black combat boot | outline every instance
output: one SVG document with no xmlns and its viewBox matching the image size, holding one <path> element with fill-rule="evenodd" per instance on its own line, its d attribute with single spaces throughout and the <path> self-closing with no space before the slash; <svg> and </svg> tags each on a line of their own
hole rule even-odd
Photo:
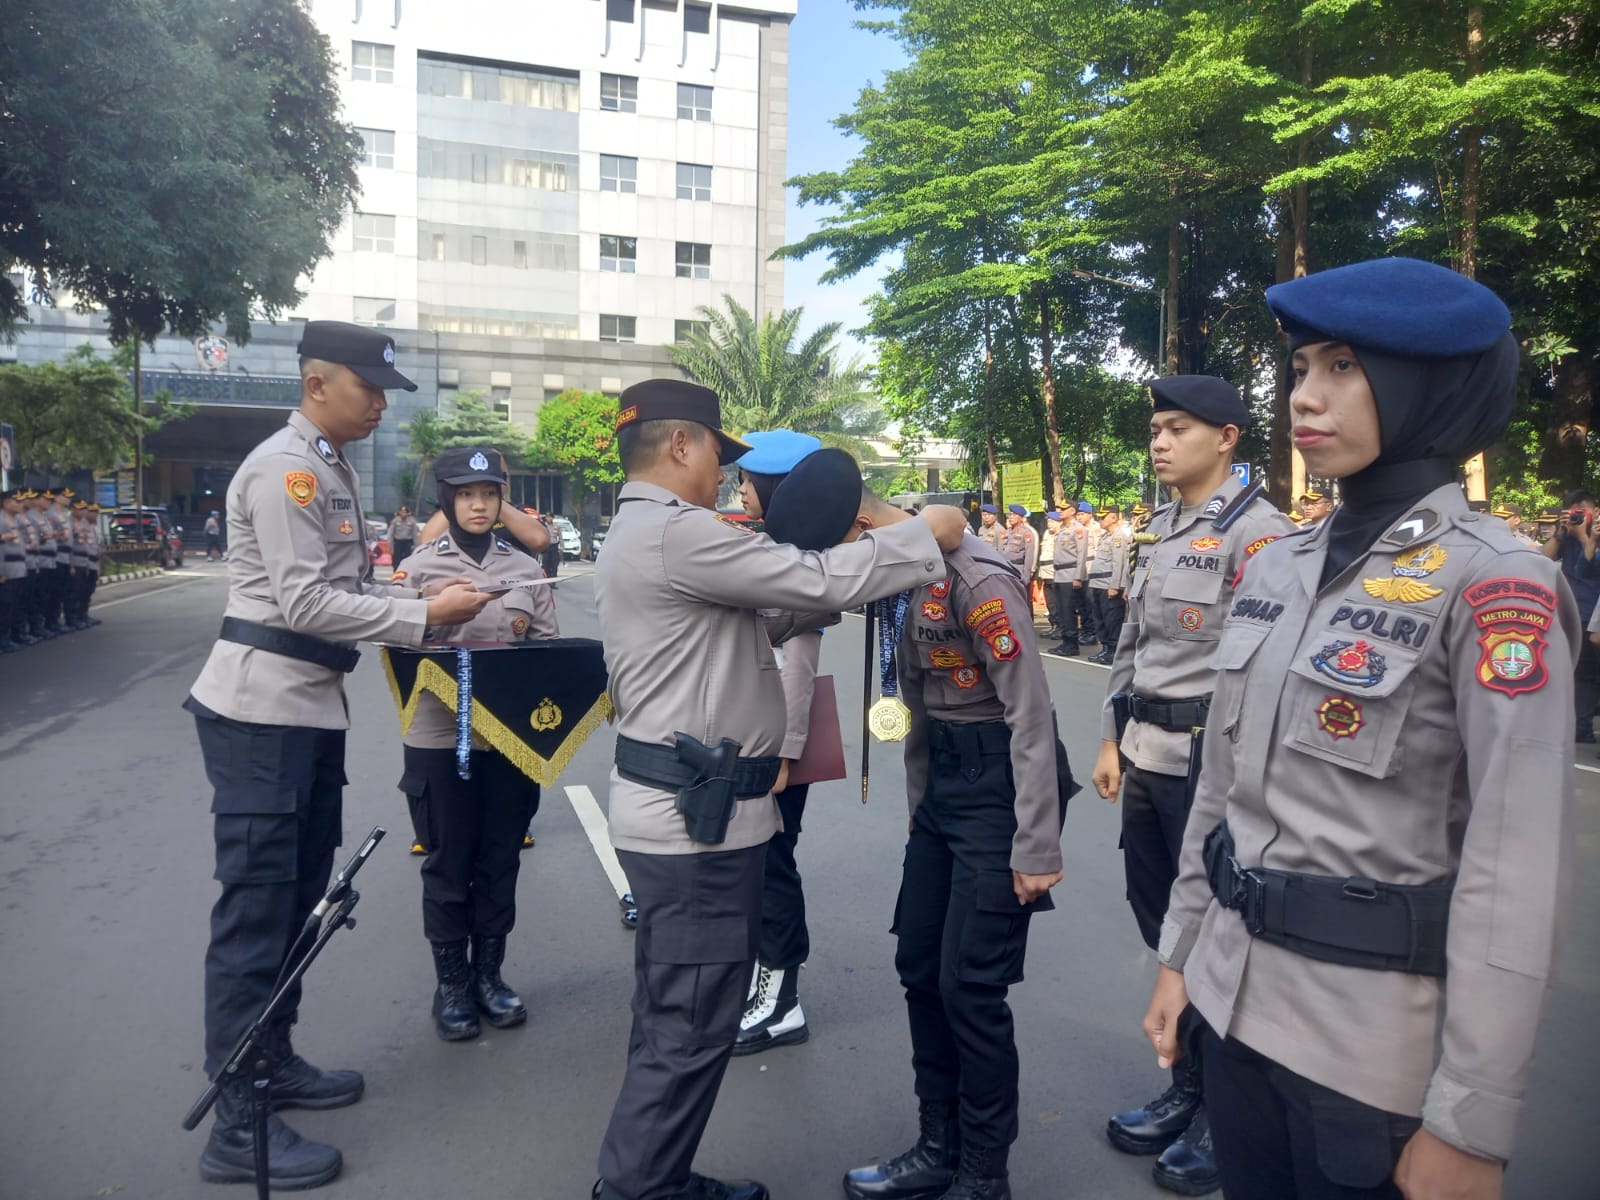
<svg viewBox="0 0 1600 1200">
<path fill-rule="evenodd" d="M 254 1144 L 250 1080 L 239 1079 L 222 1084 L 214 1110 L 216 1118 L 206 1146 L 198 1162 L 202 1179 L 215 1183 L 242 1183 L 254 1180 Z M 274 1113 L 267 1118 L 268 1178 L 272 1190 L 299 1190 L 318 1187 L 336 1178 L 342 1166 L 342 1156 L 336 1148 L 303 1138 Z"/>
<path fill-rule="evenodd" d="M 1007 1167 L 1008 1149 L 1004 1147 L 976 1147 L 968 1145 L 964 1149 L 956 1176 L 950 1188 L 939 1196 L 937 1200 L 1011 1200 Z"/>
<path fill-rule="evenodd" d="M 1172 1067 L 1173 1083 L 1161 1096 L 1142 1107 L 1117 1114 L 1109 1120 L 1106 1130 L 1108 1139 L 1118 1150 L 1135 1155 L 1149 1155 L 1161 1153 L 1189 1127 L 1201 1105 L 1200 1077 L 1192 1056 L 1185 1056 Z"/>
<path fill-rule="evenodd" d="M 919 1104 L 919 1139 L 913 1147 L 888 1161 L 850 1170 L 843 1179 L 844 1193 L 855 1200 L 936 1200 L 952 1186 L 961 1154 L 959 1126 L 955 1102 L 924 1101 Z"/>
<path fill-rule="evenodd" d="M 1164 1151 L 1153 1167 L 1152 1175 L 1157 1185 L 1169 1191 L 1188 1196 L 1202 1196 L 1218 1190 L 1221 1186 L 1214 1153 L 1207 1111 L 1202 1105 L 1183 1134 Z"/>
<path fill-rule="evenodd" d="M 500 972 L 505 952 L 506 940 L 502 937 L 473 937 L 472 943 L 473 997 L 478 1008 L 494 1028 L 505 1028 L 519 1025 L 526 1020 L 527 1010 L 519 996 L 503 982 Z"/>
<path fill-rule="evenodd" d="M 472 995 L 472 970 L 467 957 L 467 941 L 431 944 L 438 984 L 433 1000 L 432 1009 L 439 1037 L 445 1040 L 469 1040 L 480 1036 L 480 1026 Z"/>
<path fill-rule="evenodd" d="M 696 1174 L 691 1174 L 688 1187 L 682 1194 L 686 1200 L 769 1200 L 769 1191 L 761 1182 L 745 1180 L 723 1181 Z"/>
<path fill-rule="evenodd" d="M 353 1104 L 363 1096 L 365 1078 L 355 1070 L 325 1071 L 311 1064 L 295 1052 L 291 1043 L 289 1022 L 282 1022 L 269 1027 L 265 1040 L 264 1049 L 273 1067 L 269 1094 L 275 1108 L 332 1109 Z"/>
</svg>

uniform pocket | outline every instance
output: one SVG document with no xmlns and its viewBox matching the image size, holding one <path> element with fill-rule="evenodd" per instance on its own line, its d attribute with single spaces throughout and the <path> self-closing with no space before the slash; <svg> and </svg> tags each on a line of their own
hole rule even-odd
<svg viewBox="0 0 1600 1200">
<path fill-rule="evenodd" d="M 1029 919 L 1031 913 L 1054 910 L 1054 903 L 1048 892 L 1027 906 L 1019 905 L 1013 887 L 1011 871 L 983 871 L 976 880 L 972 912 L 968 914 L 961 932 L 955 974 L 960 982 L 996 986 L 1006 986 L 1022 981 Z"/>
<path fill-rule="evenodd" d="M 1400 739 L 1416 687 L 1417 658 L 1389 656 L 1382 678 L 1368 691 L 1340 687 L 1337 682 L 1323 677 L 1309 659 L 1304 658 L 1292 668 L 1284 699 L 1289 722 L 1284 744 L 1301 753 L 1379 779 L 1391 777 L 1403 768 L 1404 752 Z"/>
<path fill-rule="evenodd" d="M 1307 1082 L 1318 1168 L 1329 1181 L 1343 1188 L 1376 1189 L 1392 1176 L 1406 1141 L 1420 1126 L 1420 1120 L 1386 1112 L 1317 1084 Z"/>
<path fill-rule="evenodd" d="M 216 864 L 214 879 L 224 884 L 276 884 L 293 882 L 297 877 L 300 821 L 292 806 L 285 812 L 218 811 L 215 820 Z"/>
<path fill-rule="evenodd" d="M 1244 673 L 1270 632 L 1270 626 L 1254 622 L 1236 621 L 1225 626 L 1217 649 L 1216 664 L 1218 675 L 1207 725 L 1235 740 L 1246 696 Z"/>
</svg>

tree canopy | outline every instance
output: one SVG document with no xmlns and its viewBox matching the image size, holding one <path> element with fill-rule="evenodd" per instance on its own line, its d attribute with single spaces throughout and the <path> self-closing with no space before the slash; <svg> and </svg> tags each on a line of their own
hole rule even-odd
<svg viewBox="0 0 1600 1200">
<path fill-rule="evenodd" d="M 601 393 L 567 389 L 545 401 L 538 411 L 537 433 L 532 450 L 540 464 L 561 470 L 572 488 L 580 526 L 584 524 L 586 501 L 603 487 L 623 482 L 624 475 L 614 443 L 618 401 Z"/>
</svg>

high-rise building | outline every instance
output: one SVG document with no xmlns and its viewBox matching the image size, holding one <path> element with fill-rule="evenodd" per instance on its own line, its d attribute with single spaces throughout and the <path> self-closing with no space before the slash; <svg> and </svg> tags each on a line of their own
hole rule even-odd
<svg viewBox="0 0 1600 1200">
<path fill-rule="evenodd" d="M 789 28 L 798 0 L 306 0 L 337 59 L 345 112 L 365 143 L 360 197 L 311 279 L 295 316 L 350 320 L 390 328 L 419 393 L 391 395 L 393 410 L 373 439 L 352 448 L 371 506 L 387 511 L 402 499 L 396 486 L 406 417 L 469 390 L 483 395 L 531 431 L 542 401 L 567 387 L 616 393 L 634 381 L 675 371 L 664 351 L 727 294 L 758 315 L 783 307 L 783 267 L 769 257 L 783 243 Z M 296 399 L 293 353 L 299 320 L 257 326 L 249 345 L 202 356 L 171 338 L 146 357 L 150 382 L 198 405 L 196 415 L 162 430 L 148 493 L 198 508 L 203 494 L 219 495 L 233 466 Z M 51 358 L 104 329 L 94 318 L 36 308 L 15 349 L 23 362 Z"/>
</svg>

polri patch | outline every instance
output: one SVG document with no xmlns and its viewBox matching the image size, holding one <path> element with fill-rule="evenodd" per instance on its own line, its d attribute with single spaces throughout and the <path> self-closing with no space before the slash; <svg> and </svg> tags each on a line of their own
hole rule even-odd
<svg viewBox="0 0 1600 1200">
<path fill-rule="evenodd" d="M 1475 676 L 1484 687 L 1512 697 L 1544 688 L 1551 678 L 1543 655 L 1548 644 L 1545 635 L 1552 626 L 1556 597 L 1542 585 L 1526 579 L 1505 578 L 1486 581 L 1466 590 L 1466 597 L 1476 610 L 1473 617 L 1480 631 L 1479 641 L 1481 653 Z"/>
<path fill-rule="evenodd" d="M 1212 536 L 1207 536 L 1194 539 L 1190 542 L 1190 549 L 1199 552 L 1209 552 L 1220 547 L 1222 543 L 1220 539 Z"/>
<path fill-rule="evenodd" d="M 1260 538 L 1252 542 L 1245 547 L 1245 555 L 1247 559 L 1252 557 L 1267 545 L 1278 539 L 1278 535 L 1272 535 Z"/>
<path fill-rule="evenodd" d="M 1354 738 L 1365 724 L 1361 706 L 1349 698 L 1341 696 L 1328 696 L 1317 710 L 1318 726 L 1336 740 Z"/>
<path fill-rule="evenodd" d="M 936 599 L 944 599 L 948 597 L 951 585 L 949 578 L 929 586 L 929 594 Z"/>
<path fill-rule="evenodd" d="M 392 573 L 390 583 L 397 583 L 405 580 L 408 576 L 408 572 L 402 569 Z"/>
<path fill-rule="evenodd" d="M 285 474 L 285 486 L 288 493 L 298 506 L 304 507 L 309 506 L 315 498 L 317 490 L 317 480 L 315 475 L 308 471 L 290 471 Z"/>
<path fill-rule="evenodd" d="M 930 657 L 931 664 L 936 668 L 947 669 L 957 668 L 967 665 L 964 655 L 958 650 L 949 647 L 939 646 L 932 651 Z"/>
<path fill-rule="evenodd" d="M 924 601 L 922 608 L 922 614 L 928 620 L 941 623 L 947 619 L 948 612 L 944 604 L 936 600 Z"/>
<path fill-rule="evenodd" d="M 980 678 L 979 669 L 973 666 L 963 666 L 952 671 L 952 679 L 961 689 L 969 689 L 975 686 Z"/>
<path fill-rule="evenodd" d="M 1324 676 L 1347 686 L 1367 688 L 1375 686 L 1386 674 L 1387 666 L 1385 657 L 1364 640 L 1355 641 L 1339 640 L 1326 645 L 1310 658 L 1314 669 Z"/>
<path fill-rule="evenodd" d="M 1193 631 L 1199 629 L 1204 624 L 1204 616 L 1198 608 L 1186 607 L 1180 611 L 1178 619 L 1181 628 L 1187 631 Z"/>
<path fill-rule="evenodd" d="M 354 533 L 354 526 L 350 520 L 344 519 L 338 527 L 338 532 L 343 535 L 348 535 Z"/>
<path fill-rule="evenodd" d="M 519 615 L 514 617 L 511 623 L 512 632 L 515 636 L 520 637 L 526 633 L 530 625 L 530 618 L 525 615 Z"/>
<path fill-rule="evenodd" d="M 1014 659 L 1019 655 L 1021 646 L 1008 622 L 987 626 L 988 631 L 982 635 L 997 660 L 1007 661 Z"/>
</svg>

